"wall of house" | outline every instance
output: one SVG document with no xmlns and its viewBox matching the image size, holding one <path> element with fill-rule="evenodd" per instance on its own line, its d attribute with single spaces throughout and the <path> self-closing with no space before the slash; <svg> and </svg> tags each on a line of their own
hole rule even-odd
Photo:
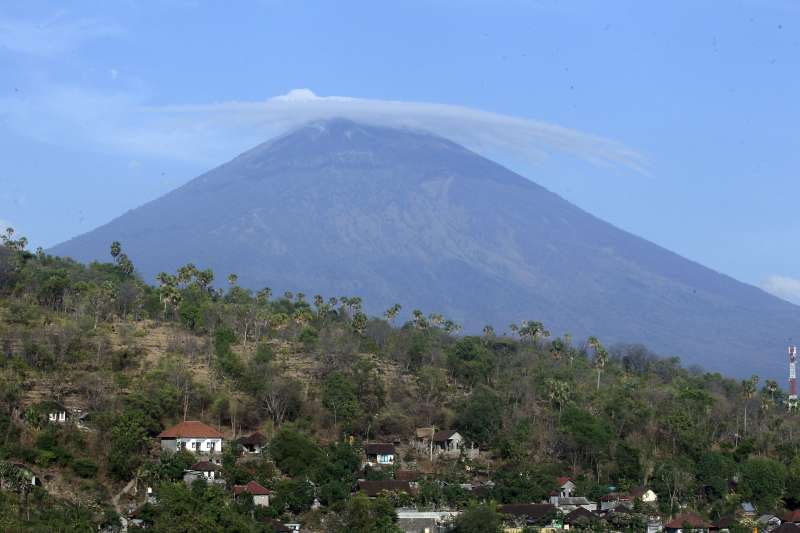
<svg viewBox="0 0 800 533">
<path fill-rule="evenodd" d="M 181 438 L 176 440 L 178 441 L 180 447 L 193 452 L 206 453 L 211 451 L 218 452 L 222 452 L 222 439 L 188 438 Z"/>
<path fill-rule="evenodd" d="M 263 506 L 269 506 L 269 495 L 254 495 L 253 498 L 254 505 Z"/>
</svg>

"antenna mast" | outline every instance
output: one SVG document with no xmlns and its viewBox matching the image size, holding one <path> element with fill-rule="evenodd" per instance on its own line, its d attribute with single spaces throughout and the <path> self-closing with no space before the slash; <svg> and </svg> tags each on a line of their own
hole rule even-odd
<svg viewBox="0 0 800 533">
<path fill-rule="evenodd" d="M 789 359 L 789 404 L 790 408 L 796 407 L 798 399 L 797 390 L 796 372 L 797 350 L 796 345 L 789 345 L 788 351 Z"/>
</svg>

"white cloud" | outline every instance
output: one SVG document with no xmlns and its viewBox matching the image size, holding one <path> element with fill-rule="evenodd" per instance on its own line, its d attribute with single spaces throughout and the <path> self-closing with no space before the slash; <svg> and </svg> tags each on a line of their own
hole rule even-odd
<svg viewBox="0 0 800 533">
<path fill-rule="evenodd" d="M 641 154 L 614 140 L 545 122 L 447 104 L 368 99 L 337 96 L 320 97 L 307 89 L 299 89 L 262 101 L 231 101 L 198 105 L 179 105 L 159 106 L 145 105 L 141 93 L 109 93 L 72 86 L 52 85 L 23 98 L 0 99 L 0 118 L 17 133 L 48 142 L 80 144 L 84 148 L 108 151 L 132 157 L 161 157 L 207 164 L 218 163 L 276 135 L 309 121 L 335 117 L 342 117 L 373 124 L 408 127 L 430 131 L 451 139 L 479 152 L 536 160 L 558 153 L 570 155 L 597 165 L 616 167 L 646 174 L 646 163 Z"/>
<path fill-rule="evenodd" d="M 121 33 L 120 27 L 110 22 L 91 18 L 69 18 L 64 11 L 59 11 L 47 18 L 38 20 L 17 18 L 10 17 L 0 14 L 0 49 L 6 49 L 12 52 L 40 56 L 51 56 L 69 52 L 78 48 L 87 42 L 103 37 L 115 35 Z"/>
<path fill-rule="evenodd" d="M 800 279 L 784 276 L 774 275 L 767 278 L 761 285 L 764 290 L 776 296 L 793 303 L 800 304 Z"/>
</svg>

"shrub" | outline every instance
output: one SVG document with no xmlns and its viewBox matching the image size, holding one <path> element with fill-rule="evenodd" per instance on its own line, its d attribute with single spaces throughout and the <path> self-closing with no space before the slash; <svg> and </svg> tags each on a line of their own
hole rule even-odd
<svg viewBox="0 0 800 533">
<path fill-rule="evenodd" d="M 93 460 L 86 458 L 81 458 L 76 460 L 72 464 L 72 469 L 78 477 L 86 478 L 90 478 L 95 476 L 98 470 L 98 466 Z"/>
</svg>

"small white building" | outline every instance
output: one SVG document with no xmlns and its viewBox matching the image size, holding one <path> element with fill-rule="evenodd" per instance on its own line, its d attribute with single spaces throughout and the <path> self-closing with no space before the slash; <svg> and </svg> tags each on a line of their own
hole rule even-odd
<svg viewBox="0 0 800 533">
<path fill-rule="evenodd" d="M 217 464 L 207 461 L 201 461 L 196 463 L 184 472 L 184 481 L 187 485 L 191 485 L 195 481 L 199 479 L 204 481 L 208 484 L 219 483 L 224 483 L 220 475 L 221 471 L 221 466 Z"/>
<path fill-rule="evenodd" d="M 237 501 L 242 494 L 249 494 L 252 496 L 254 505 L 269 507 L 269 499 L 271 492 L 254 480 L 253 480 L 245 485 L 234 485 L 234 496 Z"/>
<path fill-rule="evenodd" d="M 223 444 L 223 437 L 221 433 L 215 429 L 199 421 L 185 421 L 164 431 L 157 436 L 160 440 L 162 450 L 175 452 L 183 450 L 187 450 L 197 454 L 217 454 L 221 453 Z"/>
</svg>

